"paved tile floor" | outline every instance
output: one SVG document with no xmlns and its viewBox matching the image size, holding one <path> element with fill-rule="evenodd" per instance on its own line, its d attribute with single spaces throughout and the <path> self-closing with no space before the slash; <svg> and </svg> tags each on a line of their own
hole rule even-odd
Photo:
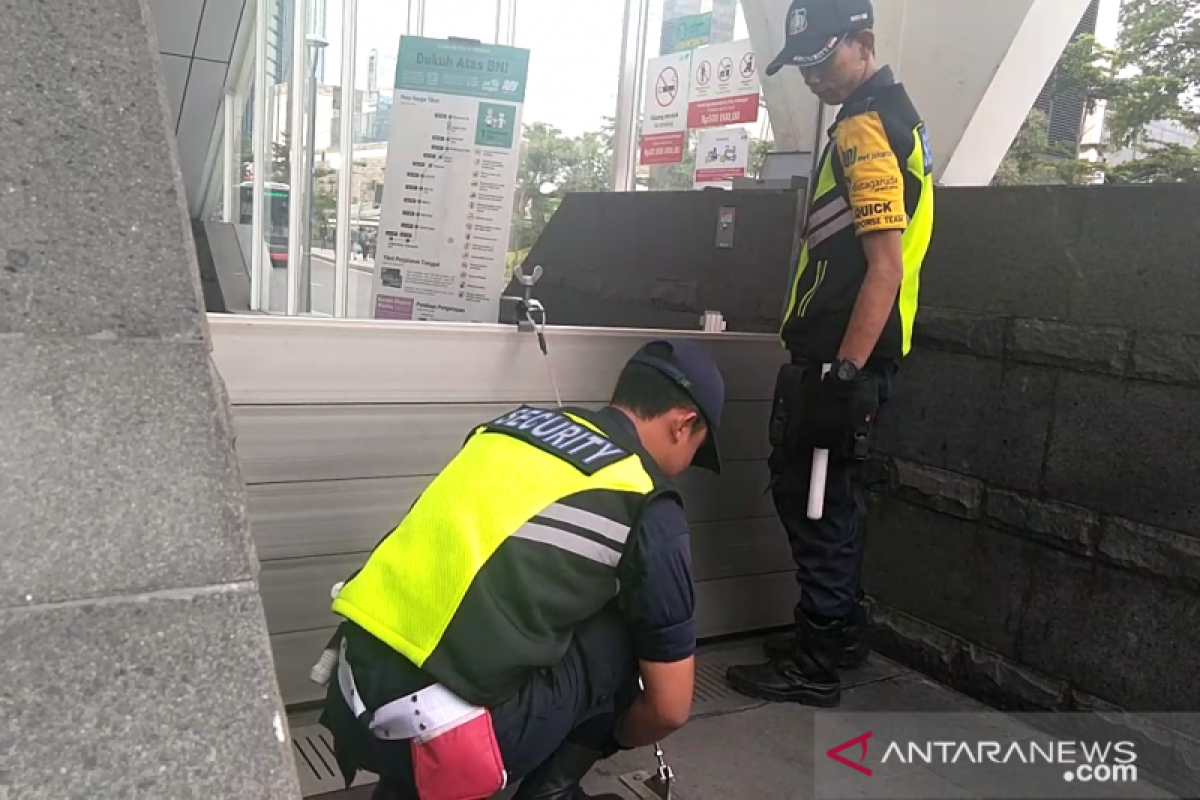
<svg viewBox="0 0 1200 800">
<path fill-rule="evenodd" d="M 699 672 L 694 720 L 663 744 L 676 776 L 676 800 L 793 800 L 813 797 L 816 764 L 814 711 L 798 705 L 759 703 L 724 691 L 716 680 L 726 664 L 755 659 L 760 654 L 756 642 L 706 649 Z M 875 657 L 867 667 L 847 676 L 841 711 L 906 712 L 943 712 L 985 715 L 1003 739 L 1021 739 L 1034 733 L 1023 724 L 884 659 Z M 988 798 L 990 786 L 1010 786 L 1011 773 L 974 772 L 971 782 L 955 775 L 955 783 L 932 767 L 910 766 L 877 774 L 873 780 L 886 781 L 896 797 L 927 798 Z M 584 783 L 588 792 L 613 792 L 634 800 L 638 795 L 626 791 L 620 776 L 654 769 L 656 763 L 650 749 L 624 753 L 598 766 Z M 368 800 L 370 786 L 321 796 L 323 800 Z M 1168 797 L 1172 796 L 1142 783 L 1134 794 L 1125 786 L 1123 797 Z M 845 797 L 883 796 L 853 788 L 854 773 L 849 774 Z M 1099 792 L 1096 797 L 1117 797 Z"/>
</svg>

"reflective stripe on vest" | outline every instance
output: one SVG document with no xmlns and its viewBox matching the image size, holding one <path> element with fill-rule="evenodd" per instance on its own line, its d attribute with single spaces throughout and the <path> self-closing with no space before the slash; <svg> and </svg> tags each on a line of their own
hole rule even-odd
<svg viewBox="0 0 1200 800">
<path fill-rule="evenodd" d="M 478 573 L 505 542 L 511 539 L 557 550 L 565 559 L 579 559 L 567 574 L 583 575 L 579 592 L 608 593 L 607 602 L 616 591 L 615 569 L 630 533 L 631 518 L 614 519 L 576 506 L 588 504 L 572 497 L 595 497 L 610 492 L 620 496 L 611 506 L 625 508 L 624 496 L 648 497 L 657 486 L 637 455 L 614 445 L 597 427 L 579 415 L 554 411 L 561 424 L 551 425 L 544 411 L 519 409 L 477 429 L 451 463 L 432 482 L 398 527 L 380 544 L 361 571 L 342 588 L 333 604 L 333 612 L 354 622 L 421 668 L 438 646 Z M 553 436 L 565 424 L 581 426 L 577 444 Z M 526 420 L 525 429 L 506 432 L 514 420 Z M 547 440 L 538 447 L 538 429 Z"/>
<path fill-rule="evenodd" d="M 630 531 L 630 527 L 590 512 L 556 503 L 539 512 L 533 519 L 512 533 L 513 537 L 544 543 L 605 565 L 615 567 L 618 562 Z M 596 538 L 590 538 L 572 529 L 572 527 L 596 534 Z"/>
</svg>

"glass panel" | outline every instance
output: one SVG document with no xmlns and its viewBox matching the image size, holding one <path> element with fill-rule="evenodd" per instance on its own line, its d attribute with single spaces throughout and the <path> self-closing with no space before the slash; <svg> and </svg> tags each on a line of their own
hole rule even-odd
<svg viewBox="0 0 1200 800">
<path fill-rule="evenodd" d="M 522 262 L 566 194 L 575 191 L 609 191 L 612 179 L 615 116 L 623 29 L 624 0 L 598 0 L 590 4 L 585 16 L 576 5 L 555 0 L 520 0 L 515 45 L 531 50 L 529 84 L 523 118 L 524 128 L 510 242 L 509 271 Z"/>
<path fill-rule="evenodd" d="M 586 20 L 575 5 L 557 0 L 464 0 L 431 3 L 359 0 L 354 115 L 353 189 L 349 212 L 354 253 L 350 278 L 349 316 L 369 316 L 370 283 L 374 276 L 379 219 L 384 187 L 399 38 L 407 32 L 417 33 L 418 7 L 425 7 L 422 35 L 432 38 L 459 38 L 507 44 L 510 8 L 516 8 L 515 47 L 531 50 L 529 77 L 524 109 L 521 157 L 516 187 L 508 268 L 523 258 L 564 196 L 570 191 L 605 191 L 611 183 L 613 128 L 623 27 L 624 0 L 599 0 L 588 6 Z"/>
<path fill-rule="evenodd" d="M 292 109 L 290 87 L 293 57 L 293 36 L 296 0 L 267 0 L 267 45 L 265 99 L 266 117 L 264 121 L 265 136 L 264 161 L 261 167 L 264 182 L 262 240 L 268 301 L 264 310 L 274 313 L 285 313 L 288 295 L 287 272 L 289 257 L 292 140 L 291 129 Z M 243 185 L 244 213 L 252 222 L 253 176 L 260 165 L 251 162 L 247 175 L 249 186 Z"/>
</svg>

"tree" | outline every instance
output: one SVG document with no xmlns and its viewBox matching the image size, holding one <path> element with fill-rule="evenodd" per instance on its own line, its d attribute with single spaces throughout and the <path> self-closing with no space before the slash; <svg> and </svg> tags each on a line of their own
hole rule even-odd
<svg viewBox="0 0 1200 800">
<path fill-rule="evenodd" d="M 535 242 L 567 193 L 606 191 L 610 189 L 615 138 L 615 121 L 606 117 L 600 130 L 571 138 L 558 129 L 545 123 L 532 123 L 524 126 L 513 215 L 514 234 L 511 246 L 518 257 Z"/>
<path fill-rule="evenodd" d="M 747 171 L 748 176 L 756 179 L 761 178 L 764 165 L 768 154 L 774 150 L 774 144 L 773 140 L 769 140 L 751 139 Z"/>
<path fill-rule="evenodd" d="M 576 146 L 574 141 L 564 136 L 560 130 L 546 123 L 538 122 L 524 126 L 518 172 L 518 181 L 514 206 L 515 250 L 522 251 L 532 246 L 560 201 L 560 188 L 572 166 L 576 164 Z"/>
<path fill-rule="evenodd" d="M 606 116 L 600 131 L 585 133 L 575 140 L 575 159 L 568 166 L 566 177 L 561 187 L 564 193 L 572 191 L 610 191 L 616 133 L 614 119 Z"/>
<path fill-rule="evenodd" d="M 1094 181 L 1097 170 L 1095 165 L 1078 159 L 1074 148 L 1050 144 L 1048 122 L 1045 114 L 1035 109 L 1029 115 L 1004 158 L 993 179 L 993 185 L 1021 185 L 1076 184 Z"/>
<path fill-rule="evenodd" d="M 287 184 L 290 180 L 290 139 L 286 131 L 281 134 L 282 141 L 271 143 L 271 153 L 270 168 L 266 176 L 266 180 Z M 240 156 L 243 168 L 243 174 L 247 174 L 247 169 L 253 166 L 254 162 L 253 144 L 250 133 L 245 132 L 242 139 Z"/>
<path fill-rule="evenodd" d="M 1143 167 L 1128 163 L 1105 167 L 1106 179 L 1161 182 L 1196 181 L 1200 165 L 1200 148 L 1165 144 L 1155 141 L 1147 128 L 1152 122 L 1169 121 L 1194 134 L 1200 134 L 1200 5 L 1196 0 L 1125 0 L 1122 6 L 1120 31 L 1116 45 L 1111 51 L 1098 45 L 1093 37 L 1082 37 L 1068 47 L 1059 68 L 1065 77 L 1083 90 L 1090 110 L 1104 104 L 1107 147 L 1109 151 L 1137 146 Z"/>
</svg>

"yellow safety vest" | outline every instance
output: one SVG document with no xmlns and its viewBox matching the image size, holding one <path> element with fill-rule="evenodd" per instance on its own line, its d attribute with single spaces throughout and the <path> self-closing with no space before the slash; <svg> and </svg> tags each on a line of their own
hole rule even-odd
<svg viewBox="0 0 1200 800">
<path fill-rule="evenodd" d="M 902 85 L 895 82 L 886 68 L 841 109 L 821 159 L 811 198 L 797 266 L 792 276 L 781 332 L 784 344 L 795 356 L 828 363 L 837 356 L 869 264 L 858 236 L 875 231 L 902 230 L 903 276 L 893 311 L 879 339 L 874 356 L 896 361 L 911 352 L 912 330 L 918 306 L 920 271 L 932 236 L 934 212 L 933 163 L 926 128 Z"/>
<path fill-rule="evenodd" d="M 515 692 L 531 670 L 554 664 L 563 657 L 575 627 L 601 610 L 617 593 L 616 568 L 641 510 L 652 497 L 671 490 L 636 441 L 621 441 L 599 416 L 583 410 L 550 411 L 523 406 L 477 428 L 451 463 L 436 477 L 396 529 L 376 549 L 360 572 L 345 584 L 333 603 L 333 611 L 369 632 L 465 700 L 478 705 L 494 704 Z"/>
</svg>

